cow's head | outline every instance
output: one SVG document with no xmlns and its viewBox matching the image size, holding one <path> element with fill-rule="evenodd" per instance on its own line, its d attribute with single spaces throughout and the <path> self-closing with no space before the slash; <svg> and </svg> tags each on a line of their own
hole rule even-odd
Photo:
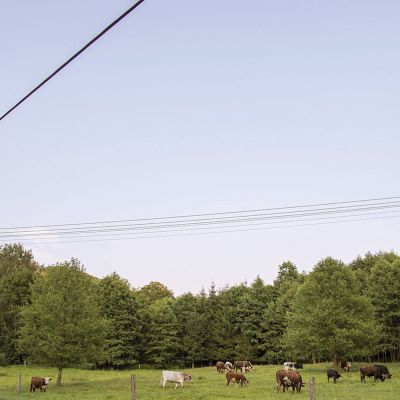
<svg viewBox="0 0 400 400">
<path fill-rule="evenodd" d="M 48 385 L 50 383 L 48 382 L 52 380 L 52 378 L 46 377 L 45 377 L 44 380 L 45 385 Z"/>
<path fill-rule="evenodd" d="M 184 381 L 193 382 L 192 377 L 190 374 L 184 374 Z"/>
<path fill-rule="evenodd" d="M 290 379 L 286 376 L 283 378 L 283 382 L 285 386 L 290 386 L 291 384 L 291 383 Z"/>
</svg>

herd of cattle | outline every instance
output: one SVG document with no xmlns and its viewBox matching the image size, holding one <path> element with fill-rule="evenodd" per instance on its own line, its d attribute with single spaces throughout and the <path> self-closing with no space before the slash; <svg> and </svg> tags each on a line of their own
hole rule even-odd
<svg viewBox="0 0 400 400">
<path fill-rule="evenodd" d="M 276 372 L 277 393 L 281 390 L 284 392 L 291 388 L 293 392 L 300 392 L 304 384 L 301 376 L 298 370 L 303 368 L 302 363 L 290 362 L 285 362 L 282 369 Z M 245 374 L 253 370 L 253 366 L 250 361 L 235 361 L 234 363 L 218 361 L 216 364 L 217 373 L 225 374 L 227 387 L 231 383 L 240 384 L 242 386 L 250 381 L 246 378 Z M 385 365 L 375 364 L 373 366 L 360 367 L 360 376 L 361 382 L 365 382 L 365 377 L 373 377 L 375 381 L 381 380 L 382 382 L 392 377 L 388 369 Z M 160 385 L 164 388 L 167 383 L 175 383 L 175 390 L 179 385 L 183 388 L 185 382 L 192 382 L 192 376 L 183 372 L 171 371 L 162 371 Z M 38 389 L 45 392 L 51 378 L 33 377 L 31 379 L 30 392 L 34 391 Z M 332 377 L 334 383 L 343 376 L 337 370 L 328 368 L 327 373 L 328 383 Z M 338 366 L 344 371 L 349 372 L 352 366 L 350 362 L 345 361 L 341 361 Z"/>
<path fill-rule="evenodd" d="M 300 392 L 304 384 L 301 375 L 298 370 L 303 368 L 302 363 L 292 362 L 284 362 L 283 369 L 276 371 L 276 381 L 277 393 L 281 390 L 284 392 L 291 388 L 293 392 Z M 231 383 L 239 384 L 242 386 L 250 381 L 246 378 L 245 374 L 253 370 L 253 366 L 250 361 L 235 361 L 235 363 L 218 361 L 216 364 L 216 369 L 217 373 L 225 374 L 227 387 Z M 387 367 L 383 365 L 377 364 L 360 368 L 360 376 L 361 382 L 365 382 L 365 377 L 374 377 L 374 381 L 387 379 L 392 377 Z M 160 385 L 164 388 L 167 382 L 175 383 L 175 389 L 179 386 L 183 387 L 185 381 L 193 382 L 191 375 L 181 372 L 167 371 L 163 371 L 161 376 Z M 332 377 L 334 384 L 342 375 L 335 369 L 328 368 L 327 373 L 328 383 Z M 352 366 L 351 362 L 345 361 L 339 361 L 339 367 L 344 371 L 349 372 Z"/>
</svg>

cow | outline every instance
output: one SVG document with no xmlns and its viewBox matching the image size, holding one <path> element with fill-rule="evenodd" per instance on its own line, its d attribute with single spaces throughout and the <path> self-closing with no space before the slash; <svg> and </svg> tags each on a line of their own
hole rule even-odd
<svg viewBox="0 0 400 400">
<path fill-rule="evenodd" d="M 288 387 L 292 387 L 293 392 L 295 391 L 300 392 L 301 391 L 301 387 L 304 387 L 304 384 L 302 382 L 302 378 L 300 374 L 298 372 L 290 370 L 280 370 L 276 372 L 277 392 L 279 392 L 281 386 L 284 392 Z"/>
<path fill-rule="evenodd" d="M 50 379 L 51 381 L 52 379 L 48 377 L 42 378 L 44 377 L 32 377 L 31 380 L 30 388 L 30 392 L 35 392 L 36 389 L 38 389 L 45 392 L 49 383 Z"/>
<path fill-rule="evenodd" d="M 254 368 L 253 367 L 250 361 L 235 361 L 233 367 L 234 365 L 234 370 L 237 372 L 239 370 L 243 373 L 245 373 L 250 371 Z"/>
<path fill-rule="evenodd" d="M 245 384 L 248 384 L 249 382 L 243 373 L 238 373 L 233 371 L 229 371 L 226 375 L 227 385 L 228 387 L 231 381 L 236 383 L 238 384 L 240 383 L 242 387 L 244 383 Z"/>
<path fill-rule="evenodd" d="M 381 369 L 375 366 L 368 366 L 360 368 L 360 380 L 365 383 L 365 377 L 374 377 L 374 378 L 375 383 L 379 379 L 383 382 L 388 376 L 388 374 L 383 373 Z"/>
<path fill-rule="evenodd" d="M 286 371 L 291 370 L 297 371 L 295 370 L 300 369 L 302 369 L 303 368 L 303 364 L 295 362 L 285 362 L 284 364 L 284 368 Z"/>
<path fill-rule="evenodd" d="M 217 373 L 224 373 L 226 371 L 226 367 L 224 363 L 222 361 L 219 361 L 216 363 L 216 367 Z"/>
<path fill-rule="evenodd" d="M 226 370 L 231 371 L 229 370 L 233 370 L 233 366 L 231 362 L 227 361 L 226 360 L 225 365 Z"/>
<path fill-rule="evenodd" d="M 351 362 L 345 360 L 341 360 L 339 363 L 340 368 L 345 371 L 348 372 L 350 371 L 350 369 L 352 366 Z"/>
<path fill-rule="evenodd" d="M 337 370 L 332 369 L 328 368 L 327 370 L 327 374 L 328 382 L 330 381 L 330 378 L 333 378 L 335 384 L 336 384 L 336 380 L 340 378 L 341 376 L 338 372 Z"/>
<path fill-rule="evenodd" d="M 385 375 L 386 375 L 387 379 L 390 379 L 392 376 L 389 372 L 388 368 L 385 365 L 375 364 L 373 366 L 378 368 L 379 370 L 380 368 L 381 373 Z"/>
<path fill-rule="evenodd" d="M 192 378 L 190 374 L 182 373 L 184 372 L 166 371 L 162 371 L 162 377 L 161 375 L 160 385 L 162 385 L 163 389 L 164 389 L 167 382 L 169 382 L 176 383 L 175 388 L 176 390 L 178 386 L 180 384 L 183 389 L 184 383 L 183 385 L 184 381 L 191 382 L 192 382 Z"/>
</svg>

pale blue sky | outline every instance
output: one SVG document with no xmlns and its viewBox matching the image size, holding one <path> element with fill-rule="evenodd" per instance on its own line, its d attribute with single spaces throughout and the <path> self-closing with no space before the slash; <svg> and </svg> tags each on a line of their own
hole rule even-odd
<svg viewBox="0 0 400 400">
<path fill-rule="evenodd" d="M 304 1 L 146 0 L 141 6 L 0 124 L 1 227 L 131 218 L 255 208 L 398 195 L 400 106 L 400 1 Z M 218 287 L 254 278 L 258 274 L 270 283 L 276 275 L 276 266 L 288 258 L 307 271 L 321 258 L 330 255 L 348 261 L 368 250 L 399 250 L 399 219 L 289 229 L 130 241 L 36 246 L 32 249 L 40 262 L 48 263 L 78 256 L 90 273 L 101 277 L 115 270 L 137 287 L 151 280 L 161 280 L 179 294 L 188 289 L 196 292 L 214 280 Z M 5 110 L 133 3 L 125 0 L 71 0 L 67 2 L 44 0 L 2 0 L 0 7 L 0 43 L 1 47 L 0 112 Z"/>
</svg>

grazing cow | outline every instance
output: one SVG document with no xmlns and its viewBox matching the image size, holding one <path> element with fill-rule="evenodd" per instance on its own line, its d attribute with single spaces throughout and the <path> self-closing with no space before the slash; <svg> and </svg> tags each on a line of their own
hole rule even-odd
<svg viewBox="0 0 400 400">
<path fill-rule="evenodd" d="M 184 384 L 183 386 L 184 381 L 192 382 L 192 378 L 191 375 L 182 372 L 168 371 L 162 371 L 162 377 L 161 375 L 160 385 L 162 385 L 163 389 L 164 389 L 167 382 L 169 382 L 176 383 L 175 388 L 175 390 L 178 386 L 179 383 L 183 389 Z"/>
<path fill-rule="evenodd" d="M 51 378 L 45 377 L 46 378 L 38 377 L 32 377 L 31 380 L 30 388 L 30 392 L 35 392 L 36 389 L 38 389 L 45 392 Z"/>
<path fill-rule="evenodd" d="M 302 363 L 292 362 L 285 362 L 284 364 L 284 368 L 286 371 L 291 370 L 297 371 L 295 370 L 300 369 L 304 368 Z"/>
<path fill-rule="evenodd" d="M 226 363 L 225 361 L 225 367 L 228 371 L 233 370 L 233 366 L 232 363 L 227 361 Z"/>
<path fill-rule="evenodd" d="M 372 366 L 379 368 L 377 369 L 381 369 L 380 370 L 383 375 L 386 375 L 387 379 L 390 379 L 392 376 L 389 372 L 388 368 L 385 365 L 375 364 Z"/>
<path fill-rule="evenodd" d="M 253 369 L 253 367 L 250 361 L 235 361 L 234 364 L 234 368 L 236 372 L 239 370 L 243 373 L 248 372 Z"/>
<path fill-rule="evenodd" d="M 374 378 L 375 383 L 379 379 L 383 382 L 388 376 L 387 374 L 383 373 L 381 369 L 377 367 L 373 366 L 368 366 L 360 368 L 360 380 L 365 383 L 365 377 L 374 377 Z"/>
<path fill-rule="evenodd" d="M 352 366 L 351 362 L 344 360 L 340 360 L 339 365 L 341 369 L 347 372 L 349 372 L 351 367 L 352 367 Z"/>
<path fill-rule="evenodd" d="M 244 382 L 244 384 L 248 384 L 249 382 L 243 373 L 239 373 L 232 371 L 230 371 L 226 373 L 227 386 L 229 385 L 231 381 L 238 384 L 240 383 L 242 387 Z"/>
<path fill-rule="evenodd" d="M 226 370 L 225 364 L 221 361 L 218 361 L 216 364 L 217 373 L 224 373 Z"/>
<path fill-rule="evenodd" d="M 284 392 L 287 388 L 291 386 L 294 393 L 295 390 L 300 393 L 302 387 L 304 386 L 301 375 L 298 372 L 290 370 L 280 370 L 276 372 L 277 392 L 279 392 L 281 386 Z"/>
<path fill-rule="evenodd" d="M 329 383 L 330 378 L 333 378 L 335 384 L 336 384 L 336 380 L 341 377 L 337 370 L 332 369 L 328 368 L 330 369 L 327 369 L 327 373 L 328 381 Z"/>
</svg>

